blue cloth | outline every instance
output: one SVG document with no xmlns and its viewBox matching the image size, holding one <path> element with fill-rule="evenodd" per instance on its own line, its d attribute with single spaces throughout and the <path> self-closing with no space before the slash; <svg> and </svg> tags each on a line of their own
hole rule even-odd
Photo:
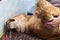
<svg viewBox="0 0 60 40">
<path fill-rule="evenodd" d="M 2 33 L 4 29 L 4 25 L 7 20 L 8 19 L 13 16 L 17 15 L 21 13 L 25 13 L 26 15 L 27 11 L 33 12 L 34 11 L 34 8 L 33 6 L 36 4 L 36 0 L 3 0 L 1 1 L 0 2 L 0 35 Z M 33 10 L 32 8 L 33 11 L 31 11 L 30 11 L 32 7 L 33 7 Z"/>
</svg>

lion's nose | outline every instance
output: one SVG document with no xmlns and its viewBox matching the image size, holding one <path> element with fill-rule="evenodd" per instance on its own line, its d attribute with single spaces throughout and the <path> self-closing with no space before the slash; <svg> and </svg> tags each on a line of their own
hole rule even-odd
<svg viewBox="0 0 60 40">
<path fill-rule="evenodd" d="M 16 20 L 14 19 L 9 19 L 6 23 L 7 28 L 10 28 L 8 29 L 12 28 L 12 25 L 14 25 L 10 23 L 12 23 Z"/>
<path fill-rule="evenodd" d="M 54 21 L 53 20 L 53 18 L 51 18 L 47 21 L 50 22 Z"/>
<path fill-rule="evenodd" d="M 16 20 L 14 19 L 9 19 L 9 22 L 14 22 Z"/>
</svg>

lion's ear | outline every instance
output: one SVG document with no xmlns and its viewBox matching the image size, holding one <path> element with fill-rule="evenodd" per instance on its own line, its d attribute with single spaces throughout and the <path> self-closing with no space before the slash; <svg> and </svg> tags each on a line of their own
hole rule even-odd
<svg viewBox="0 0 60 40">
<path fill-rule="evenodd" d="M 40 18 L 41 12 L 40 10 L 36 10 L 35 14 L 38 18 L 39 16 Z"/>
<path fill-rule="evenodd" d="M 38 15 L 40 14 L 40 11 L 36 11 L 35 14 Z"/>
</svg>

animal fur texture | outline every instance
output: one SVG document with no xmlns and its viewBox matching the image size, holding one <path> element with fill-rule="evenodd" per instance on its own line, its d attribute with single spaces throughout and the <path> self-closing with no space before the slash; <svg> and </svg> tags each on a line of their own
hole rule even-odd
<svg viewBox="0 0 60 40">
<path fill-rule="evenodd" d="M 38 4 L 37 2 L 37 7 L 41 12 L 40 16 L 42 16 L 42 21 L 43 19 L 44 23 L 48 21 L 50 19 L 51 19 L 55 18 L 56 21 L 56 16 L 57 17 L 60 16 L 60 8 L 58 8 L 49 3 L 48 1 L 44 0 L 39 0 Z M 59 31 L 60 34 L 60 27 L 58 27 Z M 57 29 L 54 29 L 55 32 Z"/>
<path fill-rule="evenodd" d="M 39 0 L 39 2 L 37 4 L 37 10 L 39 10 L 39 15 L 37 16 L 35 12 L 32 16 L 27 16 L 23 14 L 18 15 L 8 20 L 7 23 L 8 28 L 14 29 L 12 28 L 15 28 L 19 33 L 20 31 L 23 32 L 30 33 L 38 36 L 44 39 L 51 40 L 60 40 L 60 27 L 58 27 L 60 26 L 49 29 L 45 26 L 45 23 L 49 21 L 49 19 L 53 18 L 60 15 L 60 8 L 58 8 L 49 3 L 48 1 L 44 0 Z"/>
</svg>

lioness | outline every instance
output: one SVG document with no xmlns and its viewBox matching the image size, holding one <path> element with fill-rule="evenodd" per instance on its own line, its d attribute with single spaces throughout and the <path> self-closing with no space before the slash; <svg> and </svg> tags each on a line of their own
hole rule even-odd
<svg viewBox="0 0 60 40">
<path fill-rule="evenodd" d="M 39 2 L 37 4 L 37 11 L 39 12 L 35 12 L 32 16 L 27 16 L 23 14 L 21 14 L 12 18 L 7 21 L 7 24 L 9 28 L 13 29 L 14 27 L 18 32 L 22 31 L 21 32 L 31 33 L 36 35 L 44 39 L 51 40 L 60 40 L 60 25 L 59 27 L 60 21 L 60 9 L 54 6 L 47 1 L 45 0 L 39 0 Z M 58 20 L 58 21 L 57 22 L 57 20 Z"/>
</svg>

